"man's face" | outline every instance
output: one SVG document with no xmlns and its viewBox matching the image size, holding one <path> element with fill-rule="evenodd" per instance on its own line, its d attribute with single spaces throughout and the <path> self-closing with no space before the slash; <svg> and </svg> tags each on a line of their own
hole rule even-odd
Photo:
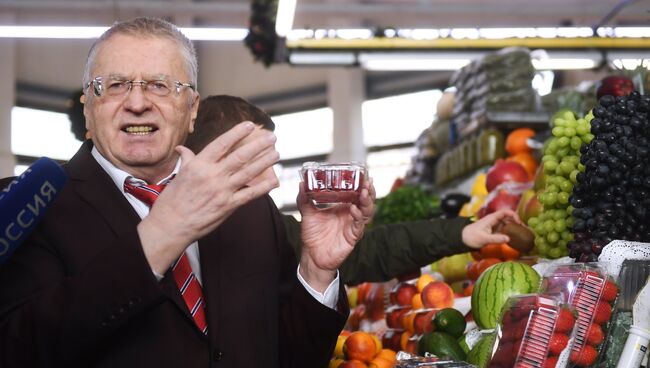
<svg viewBox="0 0 650 368">
<path fill-rule="evenodd" d="M 168 96 L 161 97 L 145 91 L 142 87 L 136 84 L 123 96 L 109 96 L 105 93 L 100 97 L 92 95 L 92 86 L 86 90 L 86 103 L 84 107 L 88 130 L 98 151 L 117 167 L 135 176 L 149 181 L 161 179 L 172 171 L 178 157 L 173 148 L 184 142 L 187 136 L 192 130 L 198 107 L 199 96 L 188 88 L 182 87 L 178 96 L 174 88 Z M 101 76 L 105 79 L 118 78 L 124 80 L 160 80 L 189 82 L 179 47 L 175 42 L 163 38 L 130 36 L 117 34 L 103 43 L 98 51 L 90 78 Z"/>
</svg>

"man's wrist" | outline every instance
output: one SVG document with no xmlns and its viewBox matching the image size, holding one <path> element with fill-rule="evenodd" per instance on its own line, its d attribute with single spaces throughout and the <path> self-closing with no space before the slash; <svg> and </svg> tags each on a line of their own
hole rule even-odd
<svg viewBox="0 0 650 368">
<path fill-rule="evenodd" d="M 335 278 L 337 274 L 337 270 L 331 270 L 319 268 L 308 255 L 303 252 L 300 263 L 299 272 L 301 276 L 312 288 L 320 293 L 324 293 L 324 292 Z"/>
</svg>

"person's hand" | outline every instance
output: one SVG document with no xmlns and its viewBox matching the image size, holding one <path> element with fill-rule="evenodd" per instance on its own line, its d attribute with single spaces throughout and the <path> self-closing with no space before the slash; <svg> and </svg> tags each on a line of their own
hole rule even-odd
<svg viewBox="0 0 650 368">
<path fill-rule="evenodd" d="M 218 226 L 236 209 L 246 203 L 267 193 L 279 185 L 276 177 L 248 185 L 250 181 L 278 161 L 279 156 L 274 146 L 276 139 L 272 132 L 265 132 L 243 142 L 244 138 L 250 137 L 254 130 L 254 123 L 244 122 L 236 126 L 210 143 L 198 155 L 182 145 L 175 148 L 181 157 L 182 165 L 177 175 L 161 194 L 149 213 L 137 227 L 145 254 L 155 272 L 164 273 L 173 261 L 194 241 L 211 232 Z"/>
<path fill-rule="evenodd" d="M 510 210 L 502 209 L 488 215 L 475 222 L 464 227 L 462 231 L 462 241 L 471 248 L 478 249 L 487 244 L 494 243 L 506 243 L 510 240 L 507 235 L 496 233 L 495 230 L 499 228 L 504 224 L 508 222 L 514 222 L 518 224 L 522 224 L 517 214 Z"/>
<path fill-rule="evenodd" d="M 310 286 L 319 292 L 323 292 L 335 277 L 336 271 L 353 249 L 358 240 L 362 237 L 367 223 L 373 218 L 375 190 L 371 179 L 364 181 L 358 205 L 352 204 L 341 204 L 329 209 L 323 210 L 316 209 L 307 197 L 303 183 L 301 183 L 297 201 L 302 218 L 301 223 L 301 235 L 303 246 L 301 254 L 300 269 L 301 275 Z"/>
</svg>

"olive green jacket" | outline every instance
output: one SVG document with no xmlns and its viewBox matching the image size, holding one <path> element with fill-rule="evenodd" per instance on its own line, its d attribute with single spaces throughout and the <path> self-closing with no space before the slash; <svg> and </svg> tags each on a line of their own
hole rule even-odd
<svg viewBox="0 0 650 368">
<path fill-rule="evenodd" d="M 473 250 L 463 244 L 461 237 L 463 227 L 471 222 L 468 218 L 459 217 L 452 219 L 440 219 L 424 220 L 377 226 L 367 230 L 364 236 L 358 243 L 339 269 L 340 277 L 345 284 L 354 285 L 364 282 L 383 282 L 425 266 L 443 257 Z M 298 256 L 302 246 L 300 235 L 300 223 L 292 215 L 283 215 L 287 236 Z"/>
</svg>

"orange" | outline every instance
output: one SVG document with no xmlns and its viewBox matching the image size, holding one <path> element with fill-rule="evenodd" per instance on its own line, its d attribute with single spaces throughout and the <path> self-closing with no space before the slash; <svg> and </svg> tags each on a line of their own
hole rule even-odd
<svg viewBox="0 0 650 368">
<path fill-rule="evenodd" d="M 431 282 L 435 281 L 435 278 L 429 274 L 422 274 L 418 279 L 416 283 L 416 286 L 419 292 L 422 292 L 425 286 Z"/>
<path fill-rule="evenodd" d="M 395 364 L 395 362 L 382 358 L 375 358 L 369 363 L 368 367 L 371 368 L 392 368 Z"/>
<path fill-rule="evenodd" d="M 375 356 L 383 349 L 382 343 L 378 336 L 374 334 L 371 334 L 374 340 L 376 345 Z"/>
<path fill-rule="evenodd" d="M 337 367 L 340 368 L 368 368 L 368 367 L 364 362 L 357 360 L 347 360 L 342 363 Z"/>
<path fill-rule="evenodd" d="M 390 349 L 382 349 L 376 357 L 376 358 L 380 358 L 385 359 L 391 361 L 396 361 L 396 352 Z"/>
<path fill-rule="evenodd" d="M 520 252 L 506 243 L 502 243 L 501 246 L 501 259 L 506 260 L 504 261 L 513 260 L 519 258 L 520 254 Z"/>
<path fill-rule="evenodd" d="M 518 163 L 523 166 L 528 174 L 530 180 L 532 181 L 534 178 L 538 167 L 538 163 L 536 159 L 528 152 L 521 152 L 516 154 L 515 154 L 506 158 L 506 161 L 513 161 Z"/>
<path fill-rule="evenodd" d="M 358 360 L 364 362 L 369 362 L 376 356 L 377 346 L 375 340 L 371 334 L 365 332 L 357 331 L 348 336 L 345 341 L 343 350 L 345 357 L 349 360 Z"/>
<path fill-rule="evenodd" d="M 402 317 L 403 327 L 406 331 L 408 331 L 412 333 L 415 331 L 414 328 L 414 321 L 416 314 L 417 313 L 410 312 L 406 314 Z"/>
<path fill-rule="evenodd" d="M 340 334 L 337 339 L 337 342 L 334 351 L 334 357 L 340 358 L 344 358 L 343 348 L 346 338 L 347 340 L 347 335 L 344 335 Z"/>
<path fill-rule="evenodd" d="M 413 336 L 413 332 L 408 331 L 404 331 L 401 336 L 400 341 L 400 346 L 402 350 L 406 350 L 406 347 L 409 339 Z"/>
<path fill-rule="evenodd" d="M 535 133 L 532 129 L 526 128 L 519 128 L 514 130 L 507 136 L 505 144 L 505 148 L 508 153 L 512 155 L 523 152 L 530 152 L 531 150 L 527 143 L 527 139 L 535 135 Z"/>
<path fill-rule="evenodd" d="M 415 310 L 423 308 L 422 300 L 421 297 L 421 293 L 416 293 L 418 294 L 414 294 L 412 300 L 412 308 Z"/>
</svg>

